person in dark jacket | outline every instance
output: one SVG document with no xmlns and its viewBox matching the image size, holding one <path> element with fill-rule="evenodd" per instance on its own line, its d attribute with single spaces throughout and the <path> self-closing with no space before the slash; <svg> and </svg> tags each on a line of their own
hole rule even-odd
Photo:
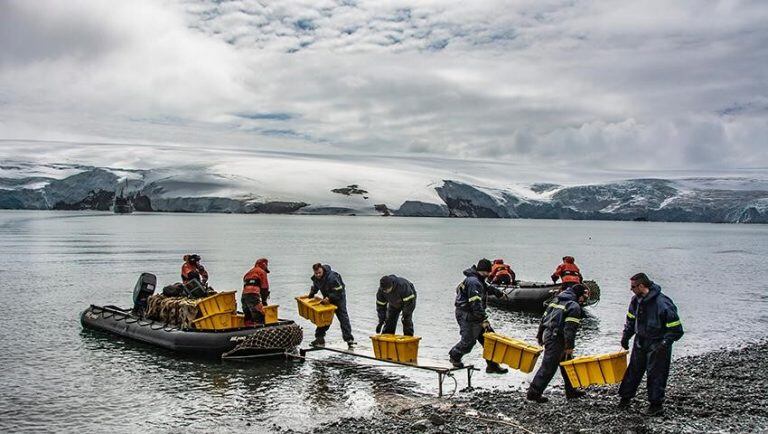
<svg viewBox="0 0 768 434">
<path fill-rule="evenodd" d="M 483 333 L 492 331 L 486 312 L 487 293 L 490 292 L 500 298 L 505 298 L 503 292 L 492 286 L 486 285 L 486 279 L 490 274 L 492 267 L 491 261 L 484 258 L 479 261 L 477 265 L 464 271 L 465 279 L 456 289 L 455 314 L 460 330 L 460 341 L 450 350 L 449 354 L 451 363 L 457 367 L 463 367 L 461 360 L 464 355 L 469 353 L 478 341 L 482 346 L 484 342 Z M 486 361 L 487 365 L 486 373 L 507 373 L 507 369 L 492 361 Z"/>
<path fill-rule="evenodd" d="M 545 347 L 541 365 L 529 387 L 526 398 L 540 403 L 547 402 L 548 398 L 541 396 L 559 367 L 564 383 L 565 394 L 567 399 L 574 399 L 583 396 L 584 392 L 575 390 L 571 384 L 564 369 L 559 366 L 560 362 L 571 358 L 575 344 L 575 337 L 583 316 L 582 305 L 587 300 L 587 288 L 581 284 L 575 284 L 557 295 L 556 299 L 548 305 L 542 318 L 538 329 L 537 342 Z"/>
<path fill-rule="evenodd" d="M 629 306 L 620 346 L 628 350 L 630 339 L 635 336 L 628 368 L 619 389 L 620 407 L 627 408 L 631 405 L 631 400 L 635 396 L 643 375 L 647 374 L 647 389 L 649 405 L 647 414 L 652 416 L 663 415 L 663 405 L 666 385 L 670 369 L 672 344 L 681 338 L 684 333 L 681 322 L 677 312 L 677 308 L 671 299 L 661 292 L 660 286 L 651 281 L 645 273 L 638 273 L 630 278 L 630 289 L 634 294 Z"/>
<path fill-rule="evenodd" d="M 340 274 L 332 270 L 331 266 L 315 263 L 313 267 L 312 285 L 308 297 L 312 298 L 319 292 L 323 295 L 325 303 L 330 303 L 337 307 L 335 314 L 339 321 L 344 341 L 345 341 L 351 349 L 355 344 L 348 313 L 346 307 L 345 285 Z M 315 332 L 315 340 L 311 342 L 311 345 L 325 345 L 325 336 L 330 326 L 318 327 Z"/>
<path fill-rule="evenodd" d="M 376 303 L 378 319 L 378 324 L 375 333 L 394 334 L 396 330 L 398 317 L 402 314 L 403 333 L 407 336 L 414 336 L 413 313 L 416 306 L 416 291 L 414 285 L 406 279 L 395 275 L 389 275 L 381 277 L 379 288 L 376 295 Z"/>
</svg>

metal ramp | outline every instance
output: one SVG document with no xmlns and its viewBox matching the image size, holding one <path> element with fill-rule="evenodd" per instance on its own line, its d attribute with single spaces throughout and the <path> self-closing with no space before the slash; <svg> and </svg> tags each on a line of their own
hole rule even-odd
<svg viewBox="0 0 768 434">
<path fill-rule="evenodd" d="M 448 377 L 455 379 L 454 374 L 457 371 L 466 370 L 467 376 L 467 389 L 471 391 L 472 387 L 471 381 L 473 372 L 480 370 L 471 365 L 466 365 L 462 367 L 455 367 L 448 363 L 420 358 L 420 363 L 411 363 L 388 360 L 378 359 L 372 354 L 361 352 L 362 348 L 355 350 L 330 346 L 314 346 L 312 347 L 299 349 L 299 355 L 285 354 L 289 357 L 297 357 L 301 359 L 305 359 L 307 353 L 318 351 L 327 351 L 375 361 L 385 363 L 403 366 L 429 371 L 436 373 L 438 378 L 438 396 L 443 397 L 443 386 L 444 380 Z"/>
</svg>

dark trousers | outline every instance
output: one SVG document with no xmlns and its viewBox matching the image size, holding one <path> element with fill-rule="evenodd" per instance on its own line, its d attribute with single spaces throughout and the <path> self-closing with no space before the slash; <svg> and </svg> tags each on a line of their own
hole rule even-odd
<svg viewBox="0 0 768 434">
<path fill-rule="evenodd" d="M 343 340 L 346 342 L 354 341 L 349 316 L 346 307 L 346 299 L 344 296 L 337 300 L 331 300 L 329 301 L 337 307 L 335 313 L 341 328 Z M 315 338 L 324 338 L 330 326 L 325 326 L 323 327 L 318 327 L 315 332 Z"/>
<path fill-rule="evenodd" d="M 631 398 L 635 395 L 645 373 L 647 377 L 647 391 L 649 404 L 663 404 L 665 396 L 665 390 L 669 374 L 671 362 L 671 347 L 661 348 L 659 342 L 644 342 L 636 336 L 631 354 L 628 368 L 619 389 L 620 398 Z"/>
<path fill-rule="evenodd" d="M 398 307 L 393 307 L 390 305 L 387 310 L 385 323 L 382 330 L 382 334 L 393 334 L 396 332 L 397 320 L 402 312 L 403 333 L 407 336 L 413 336 L 414 334 L 413 314 L 416 306 L 416 298 Z"/>
<path fill-rule="evenodd" d="M 565 360 L 565 342 L 562 336 L 554 336 L 545 341 L 544 349 L 544 353 L 542 357 L 542 362 L 534 378 L 529 387 L 529 389 L 538 395 L 542 394 L 552 379 L 559 367 L 563 379 L 566 396 L 572 396 L 575 390 L 568 379 L 565 369 L 559 366 L 560 362 Z"/>
<path fill-rule="evenodd" d="M 260 293 L 244 293 L 241 297 L 241 301 L 245 318 L 245 321 L 260 324 L 264 324 L 264 314 Z"/>
<path fill-rule="evenodd" d="M 452 360 L 460 361 L 463 356 L 469 353 L 478 341 L 482 346 L 484 342 L 483 332 L 493 332 L 493 328 L 484 329 L 479 321 L 472 318 L 470 313 L 462 310 L 456 309 L 456 317 L 460 330 L 460 341 L 449 351 L 449 355 Z M 486 361 L 488 366 L 499 366 L 496 362 Z"/>
</svg>

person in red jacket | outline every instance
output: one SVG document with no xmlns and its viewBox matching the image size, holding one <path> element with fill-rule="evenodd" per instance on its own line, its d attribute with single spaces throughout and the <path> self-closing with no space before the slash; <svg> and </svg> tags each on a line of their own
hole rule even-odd
<svg viewBox="0 0 768 434">
<path fill-rule="evenodd" d="M 207 286 L 209 276 L 206 270 L 200 262 L 201 258 L 199 255 L 195 254 L 183 255 L 184 264 L 182 265 L 181 274 L 182 283 L 186 285 L 192 280 L 195 279 L 199 281 L 203 286 Z"/>
<path fill-rule="evenodd" d="M 563 290 L 575 284 L 582 283 L 583 279 L 579 268 L 575 263 L 575 259 L 571 256 L 564 256 L 562 259 L 563 261 L 556 269 L 551 278 L 554 284 L 561 279 Z"/>
<path fill-rule="evenodd" d="M 495 259 L 493 265 L 491 272 L 488 279 L 491 284 L 500 285 L 507 285 L 514 284 L 515 280 L 515 274 L 510 265 L 509 264 L 505 264 L 503 259 Z"/>
<path fill-rule="evenodd" d="M 243 277 L 243 292 L 241 298 L 241 302 L 245 316 L 245 326 L 252 326 L 264 323 L 264 311 L 263 307 L 267 302 L 269 295 L 269 286 L 267 274 L 269 271 L 267 258 L 259 258 L 254 265 Z"/>
</svg>

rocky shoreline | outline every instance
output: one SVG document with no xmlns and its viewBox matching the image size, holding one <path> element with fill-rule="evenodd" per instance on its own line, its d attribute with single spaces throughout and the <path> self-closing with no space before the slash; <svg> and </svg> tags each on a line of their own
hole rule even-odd
<svg viewBox="0 0 768 434">
<path fill-rule="evenodd" d="M 617 386 L 589 388 L 586 397 L 577 401 L 566 401 L 560 387 L 550 387 L 546 393 L 551 402 L 544 404 L 538 404 L 525 400 L 523 390 L 496 391 L 480 390 L 470 393 L 462 393 L 453 399 L 417 398 L 401 398 L 405 401 L 379 411 L 367 418 L 347 418 L 319 427 L 311 432 L 324 434 L 351 433 L 402 433 L 413 432 L 436 433 L 489 433 L 630 432 L 639 433 L 768 432 L 768 339 L 736 349 L 721 349 L 702 355 L 678 358 L 674 362 L 667 392 L 666 413 L 661 417 L 649 417 L 644 414 L 646 409 L 645 390 L 642 386 L 630 410 L 618 410 Z"/>
</svg>

